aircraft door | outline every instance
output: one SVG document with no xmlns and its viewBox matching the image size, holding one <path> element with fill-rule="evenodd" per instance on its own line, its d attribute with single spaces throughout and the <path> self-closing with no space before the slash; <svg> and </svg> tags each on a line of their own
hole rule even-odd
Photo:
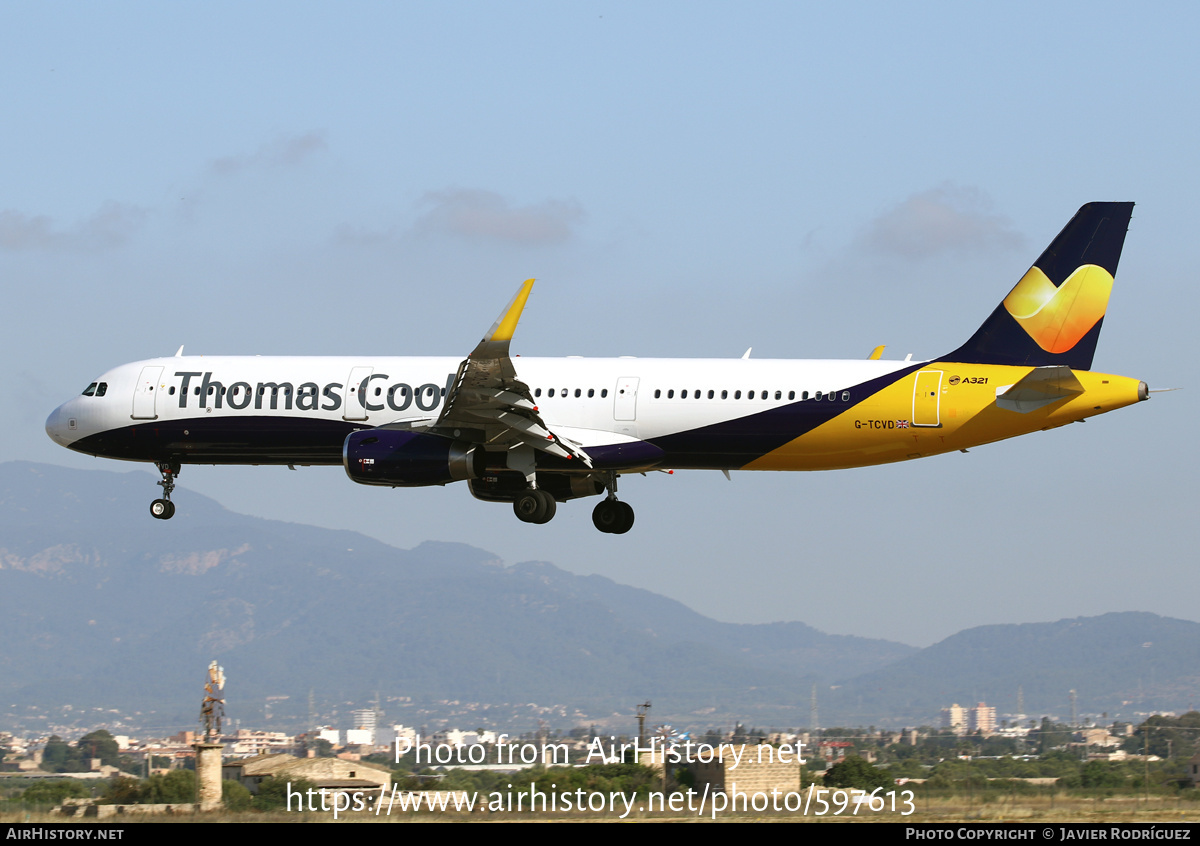
<svg viewBox="0 0 1200 846">
<path fill-rule="evenodd" d="M 132 419 L 156 419 L 156 396 L 160 391 L 160 380 L 164 366 L 143 366 L 136 385 L 133 400 Z"/>
<path fill-rule="evenodd" d="M 373 373 L 373 366 L 360 366 L 352 368 L 348 377 L 345 389 L 345 398 L 343 419 L 347 421 L 365 421 L 369 417 L 364 404 L 365 396 L 361 389 L 365 380 Z"/>
<path fill-rule="evenodd" d="M 639 381 L 639 377 L 619 377 L 614 393 L 614 419 L 618 421 L 636 421 L 636 403 Z"/>
<path fill-rule="evenodd" d="M 914 387 L 912 417 L 912 426 L 917 427 L 940 427 L 940 404 L 941 384 L 945 372 L 939 370 L 919 371 L 915 377 Z"/>
</svg>

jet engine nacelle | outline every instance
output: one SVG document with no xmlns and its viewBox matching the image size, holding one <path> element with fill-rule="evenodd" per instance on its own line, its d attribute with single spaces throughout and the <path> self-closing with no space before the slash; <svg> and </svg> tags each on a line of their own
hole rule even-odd
<svg viewBox="0 0 1200 846">
<path fill-rule="evenodd" d="M 471 445 L 439 436 L 405 430 L 383 429 L 367 429 L 351 433 L 343 444 L 343 463 L 348 476 L 354 481 L 362 484 L 397 487 L 413 487 L 445 484 L 450 482 L 478 478 L 484 471 L 484 453 Z"/>
</svg>

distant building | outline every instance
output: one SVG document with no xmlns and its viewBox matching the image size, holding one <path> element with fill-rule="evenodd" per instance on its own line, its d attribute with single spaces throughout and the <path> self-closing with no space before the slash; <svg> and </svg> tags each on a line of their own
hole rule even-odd
<svg viewBox="0 0 1200 846">
<path fill-rule="evenodd" d="M 229 752 L 234 755 L 256 756 L 264 754 L 290 751 L 295 747 L 292 737 L 282 732 L 257 731 L 241 729 L 236 732 Z"/>
<path fill-rule="evenodd" d="M 778 748 L 766 744 L 756 745 L 747 744 L 742 748 L 740 763 L 731 755 L 715 755 L 709 763 L 698 761 L 688 766 L 695 777 L 695 790 L 703 792 L 707 789 L 733 797 L 761 793 L 768 794 L 773 790 L 798 793 L 801 788 L 801 766 L 796 759 L 795 747 L 783 747 L 788 750 L 783 756 Z"/>
<path fill-rule="evenodd" d="M 844 760 L 848 753 L 853 751 L 853 743 L 846 741 L 824 741 L 819 744 L 818 751 L 818 756 L 826 761 L 831 766 Z"/>
<path fill-rule="evenodd" d="M 224 779 L 241 782 L 252 793 L 257 793 L 262 781 L 273 776 L 286 780 L 307 779 L 318 789 L 324 788 L 332 793 L 387 793 L 391 785 L 391 771 L 366 764 L 334 758 L 298 758 L 285 754 L 276 754 L 236 760 L 222 765 Z"/>
<path fill-rule="evenodd" d="M 1120 745 L 1121 740 L 1113 735 L 1105 728 L 1092 727 L 1084 729 L 1076 733 L 1077 742 L 1087 747 L 1115 747 Z"/>
<path fill-rule="evenodd" d="M 941 727 L 945 729 L 950 729 L 957 735 L 965 734 L 967 725 L 967 720 L 966 709 L 955 703 L 948 708 L 941 709 Z"/>
<path fill-rule="evenodd" d="M 417 733 L 415 728 L 396 724 L 389 728 L 387 727 L 377 729 L 375 739 L 376 745 L 394 746 L 398 740 L 402 750 L 416 743 Z"/>
<path fill-rule="evenodd" d="M 979 732 L 986 736 L 994 733 L 996 728 L 996 707 L 987 706 L 984 702 L 980 702 L 968 711 L 968 731 L 972 733 Z"/>
</svg>

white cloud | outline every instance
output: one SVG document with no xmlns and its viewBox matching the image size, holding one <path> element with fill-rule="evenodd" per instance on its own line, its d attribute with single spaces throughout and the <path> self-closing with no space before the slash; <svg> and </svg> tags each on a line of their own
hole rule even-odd
<svg viewBox="0 0 1200 846">
<path fill-rule="evenodd" d="M 562 243 L 571 236 L 573 227 L 584 218 L 583 208 L 576 201 L 550 199 L 521 207 L 513 207 L 500 195 L 489 191 L 469 189 L 453 189 L 425 194 L 420 203 L 429 209 L 417 222 L 416 229 L 445 232 L 469 238 L 490 238 L 526 245 Z"/>
<path fill-rule="evenodd" d="M 247 155 L 222 157 L 213 161 L 209 167 L 212 172 L 220 176 L 229 176 L 250 168 L 263 167 L 296 166 L 312 155 L 328 148 L 323 132 L 312 131 L 301 135 L 282 138 L 262 146 L 254 153 Z"/>
<path fill-rule="evenodd" d="M 0 249 L 12 251 L 33 250 L 74 251 L 89 252 L 117 247 L 126 242 L 144 221 L 147 211 L 137 207 L 109 201 L 94 214 L 69 229 L 58 228 L 52 218 L 40 215 L 32 216 L 13 210 L 0 211 Z"/>
<path fill-rule="evenodd" d="M 1015 249 L 1023 246 L 1024 238 L 1012 228 L 1008 219 L 993 212 L 991 202 L 982 191 L 946 183 L 941 186 L 912 196 L 873 220 L 858 240 L 860 246 L 872 252 L 898 255 L 913 259 L 923 259 L 947 252 L 959 253 Z"/>
</svg>

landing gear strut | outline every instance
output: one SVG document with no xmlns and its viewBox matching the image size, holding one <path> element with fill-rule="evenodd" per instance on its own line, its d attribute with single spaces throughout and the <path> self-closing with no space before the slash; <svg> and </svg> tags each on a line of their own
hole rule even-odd
<svg viewBox="0 0 1200 846">
<path fill-rule="evenodd" d="M 175 487 L 175 478 L 180 472 L 180 464 L 176 463 L 158 462 L 156 466 L 162 476 L 162 480 L 155 483 L 163 488 L 163 497 L 153 501 L 150 506 L 150 511 L 153 517 L 164 520 L 172 518 L 175 512 L 175 506 L 171 500 L 171 495 Z"/>
<path fill-rule="evenodd" d="M 598 530 L 605 533 L 624 534 L 632 528 L 634 521 L 634 512 L 631 506 L 624 502 L 617 500 L 616 496 L 617 482 L 617 473 L 610 473 L 606 486 L 609 492 L 607 497 L 598 504 L 593 511 L 592 520 Z"/>
<path fill-rule="evenodd" d="M 542 489 L 529 489 L 515 499 L 513 505 L 516 516 L 523 522 L 538 524 L 548 523 L 554 516 L 556 512 L 556 501 L 552 495 Z"/>
</svg>

